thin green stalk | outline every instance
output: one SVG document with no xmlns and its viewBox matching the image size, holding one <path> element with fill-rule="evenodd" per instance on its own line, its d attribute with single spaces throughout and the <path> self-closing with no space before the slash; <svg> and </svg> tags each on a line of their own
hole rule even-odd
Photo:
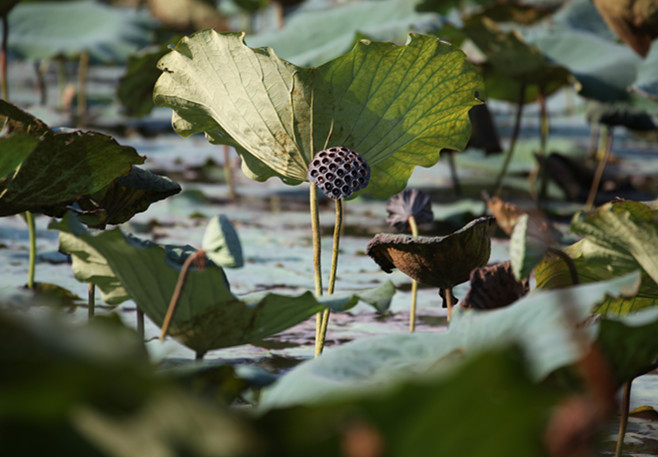
<svg viewBox="0 0 658 457">
<path fill-rule="evenodd" d="M 539 182 L 538 205 L 545 201 L 547 192 L 546 154 L 547 153 L 546 148 L 550 130 L 549 119 L 546 101 L 545 90 L 544 86 L 540 86 L 538 101 L 540 108 L 540 149 L 539 153 L 541 157 L 539 161 Z"/>
<path fill-rule="evenodd" d="M 83 51 L 80 56 L 78 71 L 78 86 L 77 109 L 77 115 L 78 119 L 77 122 L 78 128 L 84 128 L 86 124 L 87 108 L 87 99 L 86 88 L 89 66 L 90 56 L 88 51 Z"/>
<path fill-rule="evenodd" d="M 593 208 L 596 195 L 598 191 L 605 167 L 609 159 L 611 153 L 612 137 L 612 129 L 605 125 L 601 126 L 602 134 L 600 140 L 599 149 L 597 153 L 598 163 L 587 200 L 585 206 L 587 212 Z"/>
<path fill-rule="evenodd" d="M 316 297 L 321 297 L 323 292 L 321 266 L 321 238 L 319 216 L 318 203 L 317 186 L 311 182 L 309 188 L 309 201 L 311 217 L 312 240 L 313 252 L 313 259 L 314 277 L 315 293 Z M 322 317 L 322 313 L 318 312 L 316 317 L 315 353 L 316 357 L 319 353 L 319 344 L 321 337 Z"/>
<path fill-rule="evenodd" d="M 453 188 L 457 196 L 461 196 L 462 191 L 458 176 L 457 171 L 455 160 L 455 156 L 456 152 L 455 151 L 451 151 L 447 153 L 450 172 L 453 184 Z"/>
<path fill-rule="evenodd" d="M 494 196 L 499 196 L 502 189 L 503 181 L 506 174 L 514 152 L 516 142 L 520 132 L 521 119 L 525 102 L 526 84 L 521 82 L 514 127 L 512 135 L 510 140 L 510 144 L 507 152 L 503 166 L 499 175 L 496 181 L 495 187 Z"/>
<path fill-rule="evenodd" d="M 8 21 L 7 14 L 2 16 L 2 27 L 3 27 L 1 48 L 0 53 L 0 65 L 1 83 L 2 99 L 9 100 L 8 92 L 7 69 L 7 54 L 8 32 L 8 28 L 9 26 Z"/>
<path fill-rule="evenodd" d="M 88 320 L 90 320 L 94 317 L 95 313 L 95 284 L 91 283 L 89 283 L 88 288 Z"/>
<path fill-rule="evenodd" d="M 411 302 L 409 328 L 410 333 L 415 331 L 415 321 L 417 301 L 418 282 L 416 280 L 412 280 L 411 295 L 412 293 Z M 411 230 L 412 236 L 417 237 L 418 235 L 418 229 L 416 221 L 414 216 L 410 215 L 408 218 L 408 222 L 410 226 Z"/>
<path fill-rule="evenodd" d="M 615 457 L 621 457 L 622 455 L 623 444 L 629 416 L 630 406 L 630 402 L 632 379 L 624 384 L 621 409 L 620 425 L 619 430 L 615 453 Z"/>
<path fill-rule="evenodd" d="M 329 295 L 334 294 L 338 261 L 340 236 L 342 229 L 344 215 L 343 210 L 343 203 L 342 199 L 335 200 L 336 218 L 333 237 L 332 260 L 327 294 Z M 318 346 L 316 348 L 316 356 L 322 353 L 324 347 L 330 314 L 330 310 L 328 308 L 323 311 L 322 315 L 320 335 Z"/>
<path fill-rule="evenodd" d="M 137 329 L 138 337 L 143 341 L 145 337 L 145 332 L 144 313 L 142 309 L 137 306 L 136 312 L 137 322 Z"/>
<path fill-rule="evenodd" d="M 36 254 L 36 229 L 35 220 L 33 214 L 29 211 L 25 211 L 25 218 L 28 226 L 29 238 L 29 260 L 28 279 L 27 286 L 30 290 L 34 288 L 35 276 Z"/>
</svg>

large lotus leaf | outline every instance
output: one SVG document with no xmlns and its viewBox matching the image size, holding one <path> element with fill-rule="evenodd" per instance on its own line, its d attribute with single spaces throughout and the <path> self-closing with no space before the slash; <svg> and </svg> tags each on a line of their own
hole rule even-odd
<svg viewBox="0 0 658 457">
<path fill-rule="evenodd" d="M 619 200 L 608 203 L 589 213 L 582 212 L 575 215 L 571 225 L 572 231 L 585 237 L 603 248 L 631 256 L 654 281 L 658 283 L 658 209 L 653 209 L 640 202 Z"/>
<path fill-rule="evenodd" d="M 625 276 L 602 282 L 549 291 L 533 291 L 508 307 L 484 312 L 459 312 L 458 306 L 447 332 L 386 335 L 359 339 L 343 345 L 327 349 L 321 357 L 301 363 L 263 392 L 261 407 L 266 409 L 319 402 L 332 398 L 344 398 L 370 391 L 376 391 L 406 379 L 418 379 L 430 373 L 441 371 L 463 355 L 494 348 L 501 345 L 516 344 L 523 348 L 529 363 L 529 370 L 534 380 L 541 380 L 559 368 L 576 363 L 584 354 L 573 338 L 573 330 L 566 325 L 564 310 L 565 302 L 572 306 L 579 319 L 585 319 L 592 307 L 607 296 L 631 295 L 637 291 L 639 273 L 635 272 Z M 590 340 L 594 339 L 595 331 L 583 333 Z"/>
<path fill-rule="evenodd" d="M 8 136 L 0 136 L 0 149 L 4 152 L 0 157 L 0 182 L 8 175 L 16 171 L 18 166 L 32 153 L 39 143 L 39 139 L 33 136 L 21 132 Z"/>
<path fill-rule="evenodd" d="M 92 194 L 102 189 L 118 177 L 129 173 L 132 164 L 143 163 L 144 159 L 131 147 L 119 145 L 113 138 L 99 133 L 74 131 L 66 133 L 56 133 L 47 128 L 42 122 L 1 99 L 0 102 L 0 127 L 7 129 L 9 135 L 16 133 L 28 133 L 39 140 L 35 148 L 26 156 L 23 147 L 3 149 L 3 155 L 12 156 L 11 162 L 21 162 L 13 174 L 0 179 L 0 216 L 15 214 L 28 210 L 44 210 L 49 208 L 65 206 L 81 196 Z"/>
<path fill-rule="evenodd" d="M 463 150 L 471 133 L 468 110 L 478 103 L 477 94 L 483 91 L 481 77 L 461 51 L 434 38 L 411 33 L 409 44 L 404 46 L 361 40 L 352 51 L 317 68 L 298 67 L 277 57 L 270 48 L 253 49 L 245 46 L 243 33 L 218 34 L 210 29 L 182 39 L 173 51 L 161 59 L 158 66 L 164 71 L 155 86 L 154 99 L 157 105 L 174 109 L 174 128 L 184 136 L 205 131 L 214 142 L 234 145 L 254 178 L 262 180 L 277 175 L 294 182 L 306 181 L 308 165 L 316 153 L 325 146 L 345 146 L 360 154 L 371 167 L 370 185 L 364 190 L 376 197 L 387 197 L 402 190 L 415 166 L 431 166 L 437 161 L 441 148 Z"/>
<path fill-rule="evenodd" d="M 80 218 L 87 226 L 95 228 L 103 228 L 108 224 L 120 224 L 129 220 L 137 213 L 146 211 L 151 204 L 175 194 L 181 191 L 181 186 L 164 176 L 156 175 L 147 170 L 133 166 L 127 175 L 119 177 L 107 186 L 94 194 L 78 199 L 76 203 L 83 212 Z"/>
<path fill-rule="evenodd" d="M 450 289 L 468 279 L 472 270 L 486 264 L 490 256 L 491 244 L 489 229 L 494 220 L 490 216 L 476 219 L 460 229 L 446 236 L 432 237 L 379 233 L 369 243 L 366 251 L 384 271 L 389 273 L 396 268 L 419 282 L 443 289 Z"/>
<path fill-rule="evenodd" d="M 569 71 L 562 66 L 551 61 L 536 47 L 527 43 L 517 30 L 505 31 L 488 17 L 476 15 L 465 20 L 463 28 L 465 33 L 485 55 L 488 62 L 492 64 L 499 73 L 520 83 L 542 87 L 546 95 L 549 89 L 554 90 L 568 83 Z"/>
<path fill-rule="evenodd" d="M 377 292 L 363 295 L 334 296 L 316 299 L 310 291 L 296 297 L 270 293 L 238 298 L 231 293 L 225 274 L 222 268 L 208 260 L 203 271 L 193 268 L 188 272 L 176 310 L 168 332 L 200 355 L 212 349 L 256 342 L 264 338 L 293 326 L 327 307 L 335 311 L 342 311 L 353 306 L 360 300 L 377 299 L 376 305 L 380 305 L 384 288 L 389 301 L 394 292 L 394 287 L 389 283 L 380 286 Z M 162 325 L 183 263 L 196 250 L 190 246 L 161 246 L 125 235 L 118 229 L 108 230 L 94 236 L 77 228 L 68 229 L 64 227 L 65 231 L 75 233 L 89 248 L 89 257 L 97 254 L 103 257 L 115 276 L 133 300 L 156 325 Z M 67 219 L 67 225 L 76 224 Z"/>
<path fill-rule="evenodd" d="M 318 66 L 345 53 L 351 49 L 356 35 L 360 34 L 377 41 L 389 41 L 403 44 L 410 30 L 422 31 L 435 29 L 440 23 L 439 16 L 432 14 L 421 14 L 415 11 L 415 0 L 369 0 L 368 1 L 350 2 L 319 9 L 301 9 L 287 16 L 285 27 L 281 30 L 246 36 L 247 43 L 253 47 L 268 46 L 273 48 L 277 55 L 297 65 L 304 66 Z"/>
<path fill-rule="evenodd" d="M 489 348 L 474 355 L 443 374 L 426 379 L 408 379 L 383 392 L 366 393 L 355 399 L 338 398 L 312 407 L 302 406 L 271 411 L 259 418 L 258 422 L 269 437 L 267 448 L 291 457 L 313 456 L 318 457 L 384 455 L 392 457 L 425 456 L 434 457 L 465 455 L 471 457 L 505 457 L 513 455 L 528 457 L 546 456 L 543 438 L 546 421 L 559 398 L 552 389 L 535 384 L 527 372 L 526 364 L 517 347 Z"/>
<path fill-rule="evenodd" d="M 21 2 L 9 13 L 9 51 L 20 58 L 35 59 L 47 59 L 57 56 L 74 57 L 86 50 L 94 60 L 102 62 L 123 62 L 134 52 L 148 43 L 150 33 L 146 17 L 132 9 L 119 9 L 110 7 L 101 3 L 89 1 L 66 1 L 62 2 Z"/>
</svg>

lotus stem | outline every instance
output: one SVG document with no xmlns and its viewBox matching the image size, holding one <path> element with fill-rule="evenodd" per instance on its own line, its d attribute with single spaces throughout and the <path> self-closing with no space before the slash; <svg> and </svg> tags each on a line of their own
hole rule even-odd
<svg viewBox="0 0 658 457">
<path fill-rule="evenodd" d="M 521 83 L 520 88 L 514 127 L 509 146 L 501 171 L 496 181 L 495 187 L 494 196 L 500 196 L 505 175 L 507 174 L 508 168 L 512 158 L 515 147 L 520 131 L 521 120 L 525 101 L 526 86 L 525 83 Z"/>
<path fill-rule="evenodd" d="M 539 153 L 542 159 L 539 162 L 539 182 L 538 205 L 541 206 L 541 203 L 546 199 L 547 187 L 546 160 L 542 160 L 546 158 L 546 150 L 550 129 L 548 112 L 547 108 L 545 90 L 544 86 L 540 86 L 538 101 L 540 108 L 540 149 Z"/>
<path fill-rule="evenodd" d="M 169 306 L 162 325 L 161 333 L 159 339 L 163 341 L 167 334 L 169 328 L 182 292 L 189 269 L 193 262 L 205 258 L 205 253 L 201 248 L 188 256 L 184 263 L 179 274 L 177 283 L 174 290 Z M 138 307 L 138 312 L 140 311 Z"/>
<path fill-rule="evenodd" d="M 411 303 L 410 312 L 409 331 L 414 333 L 415 329 L 415 321 L 417 301 L 418 282 L 413 278 L 411 288 Z M 417 237 L 419 233 L 417 224 L 414 216 L 410 215 L 408 218 L 408 222 L 410 227 L 412 236 Z"/>
<path fill-rule="evenodd" d="M 318 205 L 317 186 L 311 182 L 309 189 L 309 201 L 311 217 L 313 256 L 314 277 L 315 293 L 316 297 L 321 297 L 323 292 L 321 268 L 321 238 Z M 319 353 L 319 342 L 321 337 L 322 317 L 322 312 L 317 312 L 316 318 L 315 353 L 316 357 Z"/>
<path fill-rule="evenodd" d="M 630 406 L 631 386 L 634 379 L 629 379 L 624 385 L 622 399 L 620 423 L 618 437 L 616 445 L 615 453 L 615 457 L 621 457 L 624 439 L 629 417 Z"/>
<path fill-rule="evenodd" d="M 137 325 L 137 329 L 138 337 L 143 341 L 145 337 L 145 332 L 144 313 L 142 309 L 138 306 L 137 305 L 136 311 Z"/>
<path fill-rule="evenodd" d="M 9 27 L 7 14 L 2 16 L 2 27 L 3 27 L 1 48 L 0 53 L 0 64 L 1 84 L 2 98 L 8 101 L 9 98 L 8 93 L 7 68 L 7 54 L 8 32 Z"/>
<path fill-rule="evenodd" d="M 449 323 L 451 319 L 452 307 L 453 307 L 452 298 L 452 288 L 448 288 L 444 290 L 447 309 L 447 322 Z"/>
<path fill-rule="evenodd" d="M 228 144 L 223 146 L 224 162 L 223 169 L 230 197 L 233 201 L 237 199 L 237 194 L 234 177 L 230 164 L 229 148 Z"/>
<path fill-rule="evenodd" d="M 25 218 L 28 226 L 29 240 L 29 255 L 28 278 L 27 285 L 28 289 L 34 289 L 35 277 L 36 253 L 36 229 L 35 220 L 33 214 L 29 211 L 25 211 Z"/>
<path fill-rule="evenodd" d="M 603 174 L 607 162 L 608 162 L 611 152 L 612 139 L 613 137 L 612 129 L 605 125 L 601 125 L 602 134 L 600 140 L 599 149 L 597 153 L 598 163 L 595 172 L 590 190 L 585 206 L 586 210 L 589 211 L 593 208 L 596 196 Z"/>
<path fill-rule="evenodd" d="M 88 51 L 83 51 L 80 55 L 78 70 L 78 86 L 77 109 L 77 124 L 78 128 L 82 128 L 86 126 L 87 104 L 86 86 L 89 67 L 90 55 Z"/>
<path fill-rule="evenodd" d="M 95 284 L 91 283 L 89 283 L 88 288 L 88 320 L 90 320 L 94 317 L 95 313 Z"/>
<path fill-rule="evenodd" d="M 339 245 L 343 222 L 344 213 L 343 212 L 343 202 L 341 198 L 335 201 L 336 218 L 333 237 L 332 260 L 327 294 L 330 295 L 334 293 L 335 288 L 339 251 Z M 321 324 L 320 337 L 318 345 L 316 349 L 316 357 L 322 353 L 324 347 L 330 314 L 330 309 L 328 308 L 323 311 Z"/>
<path fill-rule="evenodd" d="M 448 162 L 451 176 L 453 184 L 453 188 L 457 196 L 461 196 L 462 192 L 461 187 L 458 176 L 457 171 L 455 160 L 455 156 L 456 152 L 452 151 L 447 152 Z"/>
</svg>

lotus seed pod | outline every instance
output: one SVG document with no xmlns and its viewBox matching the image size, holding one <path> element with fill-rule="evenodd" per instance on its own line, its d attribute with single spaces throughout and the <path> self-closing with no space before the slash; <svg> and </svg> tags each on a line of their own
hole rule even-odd
<svg viewBox="0 0 658 457">
<path fill-rule="evenodd" d="M 309 181 L 315 183 L 326 196 L 335 200 L 349 197 L 355 192 L 367 186 L 370 175 L 370 168 L 365 160 L 357 153 L 343 146 L 329 148 L 318 152 L 310 163 L 307 175 Z"/>
</svg>

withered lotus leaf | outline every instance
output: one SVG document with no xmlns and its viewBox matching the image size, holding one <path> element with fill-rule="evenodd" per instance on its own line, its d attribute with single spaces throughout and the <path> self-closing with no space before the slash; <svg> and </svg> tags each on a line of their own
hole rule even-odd
<svg viewBox="0 0 658 457">
<path fill-rule="evenodd" d="M 529 282 L 528 277 L 518 282 L 512 270 L 511 262 L 508 260 L 503 262 L 476 268 L 471 272 L 470 279 L 470 288 L 463 300 L 461 304 L 461 308 L 467 308 L 481 310 L 495 309 L 507 306 L 525 295 L 529 290 Z"/>
<path fill-rule="evenodd" d="M 368 244 L 366 252 L 385 271 L 389 273 L 396 268 L 418 282 L 444 289 L 449 289 L 468 280 L 472 270 L 486 264 L 490 256 L 491 244 L 489 229 L 494 222 L 494 217 L 481 217 L 472 221 L 460 229 L 446 236 L 431 237 L 381 233 L 376 235 Z"/>
<path fill-rule="evenodd" d="M 409 217 L 413 216 L 418 224 L 433 222 L 433 214 L 431 204 L 431 199 L 429 195 L 416 189 L 407 189 L 402 192 L 391 197 L 388 201 L 386 207 L 388 215 L 386 220 L 389 225 L 401 231 L 405 231 L 409 229 Z"/>
</svg>

